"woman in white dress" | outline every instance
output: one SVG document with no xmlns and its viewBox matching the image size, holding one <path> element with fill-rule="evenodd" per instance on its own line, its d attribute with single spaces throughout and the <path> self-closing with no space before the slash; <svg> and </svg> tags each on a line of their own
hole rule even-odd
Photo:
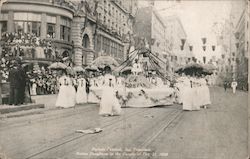
<svg viewBox="0 0 250 159">
<path fill-rule="evenodd" d="M 78 84 L 77 88 L 76 99 L 76 104 L 80 104 L 87 103 L 87 99 L 86 86 L 86 82 L 85 77 L 84 79 L 82 75 L 79 75 L 79 78 L 77 80 L 77 86 Z"/>
<path fill-rule="evenodd" d="M 116 82 L 115 77 L 109 72 L 111 72 L 109 67 L 106 67 L 106 74 L 104 77 L 104 82 L 102 94 L 100 105 L 99 115 L 110 116 L 116 115 L 120 115 L 121 113 L 121 106 L 119 102 L 119 101 L 116 96 L 116 92 L 114 88 L 115 82 Z"/>
<path fill-rule="evenodd" d="M 69 81 L 68 88 L 67 86 L 68 101 L 68 106 L 70 107 L 74 107 L 76 103 L 76 91 L 74 85 L 75 87 L 75 80 L 73 76 L 69 76 L 71 77 L 68 77 Z"/>
<path fill-rule="evenodd" d="M 203 99 L 203 105 L 206 110 L 206 108 L 208 107 L 206 106 L 211 104 L 210 93 L 209 88 L 207 82 L 205 78 L 201 78 L 201 83 L 202 87 L 203 97 L 204 101 Z"/>
<path fill-rule="evenodd" d="M 192 110 L 200 110 L 200 107 L 203 102 L 203 98 L 200 85 L 199 79 L 196 77 L 192 77 L 191 79 L 192 87 L 191 91 L 192 97 L 191 97 L 193 102 L 191 103 L 193 103 Z"/>
<path fill-rule="evenodd" d="M 183 110 L 193 110 L 193 88 L 191 87 L 192 83 L 191 85 L 192 80 L 191 82 L 190 77 L 186 77 L 188 78 L 183 78 L 183 94 L 182 98 L 183 106 Z"/>
<path fill-rule="evenodd" d="M 56 107 L 65 108 L 71 107 L 69 105 L 68 98 L 69 100 L 68 91 L 68 86 L 70 81 L 68 77 L 66 76 L 66 72 L 65 69 L 62 73 L 62 75 L 59 79 L 58 84 L 59 82 L 59 91 L 56 102 Z"/>
</svg>

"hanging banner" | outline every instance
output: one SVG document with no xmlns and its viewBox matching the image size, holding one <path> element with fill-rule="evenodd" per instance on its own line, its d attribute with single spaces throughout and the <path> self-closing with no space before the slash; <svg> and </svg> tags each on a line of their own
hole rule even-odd
<svg viewBox="0 0 250 159">
<path fill-rule="evenodd" d="M 206 58 L 207 57 L 203 56 L 203 61 L 205 65 L 206 62 Z"/>
<path fill-rule="evenodd" d="M 184 46 L 186 41 L 186 39 L 181 39 L 181 43 L 183 47 Z"/>
<path fill-rule="evenodd" d="M 212 51 L 215 51 L 215 45 L 212 45 Z"/>
<path fill-rule="evenodd" d="M 184 49 L 184 46 L 182 45 L 181 44 L 180 48 L 183 52 Z"/>
<path fill-rule="evenodd" d="M 206 46 L 203 46 L 203 51 L 206 51 Z"/>
<path fill-rule="evenodd" d="M 206 40 L 206 38 L 202 38 L 202 42 L 205 46 L 206 43 L 207 38 Z"/>
<path fill-rule="evenodd" d="M 238 42 L 235 44 L 237 49 L 239 48 L 239 42 Z"/>
<path fill-rule="evenodd" d="M 191 51 L 193 50 L 193 46 L 190 45 L 189 48 L 190 52 Z"/>
</svg>

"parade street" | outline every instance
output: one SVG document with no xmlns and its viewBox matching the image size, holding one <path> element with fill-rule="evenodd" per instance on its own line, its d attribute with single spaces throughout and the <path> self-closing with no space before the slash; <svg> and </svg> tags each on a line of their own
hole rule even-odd
<svg viewBox="0 0 250 159">
<path fill-rule="evenodd" d="M 102 117 L 98 115 L 99 106 L 93 104 L 76 106 L 75 108 L 63 109 L 52 109 L 44 110 L 43 114 L 38 114 L 13 118 L 3 118 L 0 122 L 0 141 L 2 156 L 18 159 L 31 158 L 66 158 L 70 159 L 77 158 L 156 158 L 183 159 L 227 159 L 246 158 L 247 154 L 247 93 L 239 91 L 234 95 L 230 89 L 225 92 L 219 86 L 214 88 L 210 88 L 212 103 L 208 108 L 200 111 L 183 111 L 181 105 L 149 108 L 122 108 L 122 116 Z M 77 133 L 76 130 L 82 130 L 100 127 L 104 131 L 94 134 Z M 129 151 L 140 152 L 140 155 L 136 156 Z"/>
</svg>

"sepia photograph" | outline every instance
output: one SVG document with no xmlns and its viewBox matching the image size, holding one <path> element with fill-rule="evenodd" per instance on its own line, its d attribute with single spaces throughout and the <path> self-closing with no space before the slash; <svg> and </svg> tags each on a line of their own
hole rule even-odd
<svg viewBox="0 0 250 159">
<path fill-rule="evenodd" d="M 244 0 L 0 0 L 0 159 L 250 159 L 249 153 L 250 147 L 250 108 L 248 104 L 250 97 L 248 93 L 250 80 L 249 75 L 249 44 L 250 0 Z"/>
</svg>

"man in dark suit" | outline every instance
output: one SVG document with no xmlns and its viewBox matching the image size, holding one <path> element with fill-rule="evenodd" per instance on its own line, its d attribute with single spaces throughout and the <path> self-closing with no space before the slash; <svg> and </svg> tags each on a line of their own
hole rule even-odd
<svg viewBox="0 0 250 159">
<path fill-rule="evenodd" d="M 18 93 L 19 88 L 18 90 L 19 86 L 18 88 L 19 83 L 18 78 L 18 63 L 16 62 L 14 62 L 12 67 L 9 73 L 10 90 L 9 103 L 11 105 L 17 105 L 19 104 L 18 100 L 18 96 L 19 92 Z"/>
</svg>

